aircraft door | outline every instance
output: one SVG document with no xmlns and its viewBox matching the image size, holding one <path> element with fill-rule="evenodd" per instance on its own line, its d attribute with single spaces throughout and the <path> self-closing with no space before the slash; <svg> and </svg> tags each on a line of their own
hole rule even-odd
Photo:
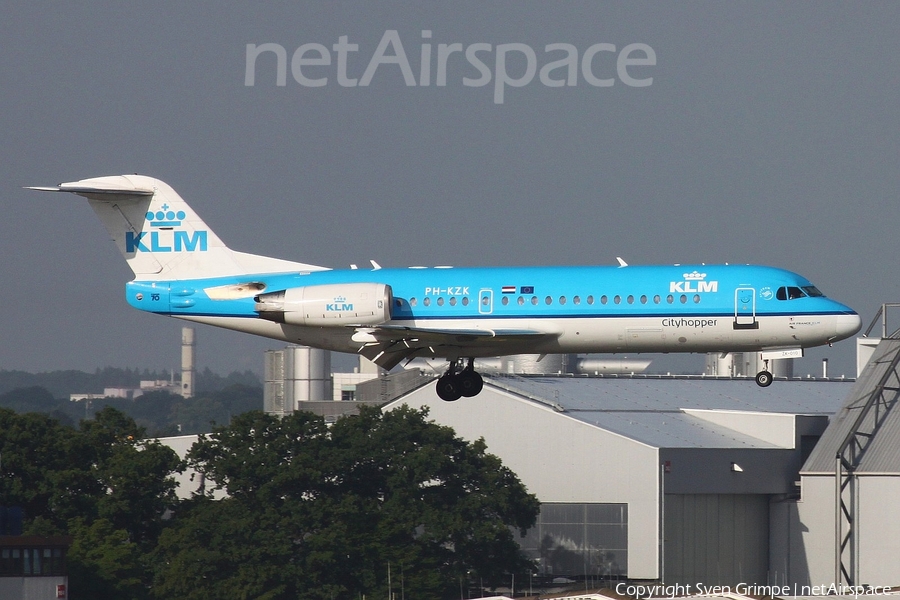
<svg viewBox="0 0 900 600">
<path fill-rule="evenodd" d="M 756 296 L 754 288 L 744 287 L 740 287 L 735 290 L 735 312 L 734 329 L 757 329 L 758 325 L 755 312 L 755 300 Z"/>
<path fill-rule="evenodd" d="M 480 290 L 479 295 L 479 314 L 491 314 L 492 312 L 493 294 L 492 289 L 485 288 Z"/>
</svg>

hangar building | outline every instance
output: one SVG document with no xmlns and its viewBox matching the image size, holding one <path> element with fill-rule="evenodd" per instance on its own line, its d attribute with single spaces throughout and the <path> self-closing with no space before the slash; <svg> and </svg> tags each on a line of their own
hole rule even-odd
<svg viewBox="0 0 900 600">
<path fill-rule="evenodd" d="M 892 513 L 900 495 L 900 411 L 897 407 L 900 396 L 900 340 L 895 336 L 880 339 L 870 360 L 800 472 L 802 495 L 798 500 L 781 503 L 773 513 L 773 530 L 778 536 L 773 541 L 772 562 L 787 574 L 786 581 L 803 585 L 895 586 L 900 583 L 900 522 Z"/>
<path fill-rule="evenodd" d="M 427 407 L 435 422 L 451 426 L 464 439 L 485 438 L 489 451 L 499 456 L 543 503 L 538 523 L 521 543 L 532 558 L 538 558 L 543 575 L 664 580 L 666 584 L 702 582 L 709 585 L 784 580 L 770 560 L 770 542 L 779 535 L 770 531 L 771 516 L 778 503 L 799 498 L 798 472 L 852 387 L 850 383 L 818 381 L 786 381 L 761 389 L 748 380 L 705 378 L 595 378 L 565 376 L 528 378 L 488 377 L 479 396 L 446 403 L 437 398 L 433 385 L 426 385 L 385 406 L 386 411 L 395 406 Z"/>
</svg>

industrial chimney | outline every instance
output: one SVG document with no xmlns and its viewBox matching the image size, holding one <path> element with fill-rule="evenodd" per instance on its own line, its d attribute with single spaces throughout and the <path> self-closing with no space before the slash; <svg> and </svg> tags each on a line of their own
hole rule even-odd
<svg viewBox="0 0 900 600">
<path fill-rule="evenodd" d="M 195 344 L 194 329 L 189 327 L 184 327 L 182 330 L 182 360 L 181 395 L 185 398 L 190 398 L 193 396 L 194 362 L 194 348 Z"/>
</svg>

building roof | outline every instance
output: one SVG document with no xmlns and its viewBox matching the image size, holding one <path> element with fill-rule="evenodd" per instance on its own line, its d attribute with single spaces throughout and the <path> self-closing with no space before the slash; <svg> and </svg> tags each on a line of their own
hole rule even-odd
<svg viewBox="0 0 900 600">
<path fill-rule="evenodd" d="M 843 443 L 852 432 L 859 416 L 870 399 L 876 401 L 877 406 L 868 412 L 859 429 L 864 435 L 856 439 L 865 447 L 858 455 L 858 462 L 854 467 L 855 473 L 900 473 L 900 409 L 896 406 L 900 397 L 900 339 L 882 339 L 863 371 L 801 470 L 803 474 L 823 473 L 834 474 L 836 456 Z"/>
<path fill-rule="evenodd" d="M 716 379 L 569 377 L 492 377 L 488 383 L 548 405 L 573 418 L 654 447 L 665 448 L 771 448 L 785 447 L 752 432 L 754 428 L 742 426 L 737 419 L 729 427 L 719 419 L 706 418 L 706 410 L 721 414 L 737 411 L 754 417 L 756 421 L 770 422 L 796 415 L 812 415 L 829 416 L 835 413 L 852 387 L 850 383 L 830 381 L 779 381 L 767 388 L 760 388 L 751 380 Z"/>
</svg>

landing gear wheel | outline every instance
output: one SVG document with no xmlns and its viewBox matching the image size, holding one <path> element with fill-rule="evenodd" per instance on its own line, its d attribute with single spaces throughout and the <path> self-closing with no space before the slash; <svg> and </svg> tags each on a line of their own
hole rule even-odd
<svg viewBox="0 0 900 600">
<path fill-rule="evenodd" d="M 480 374 L 473 370 L 466 369 L 460 373 L 457 377 L 459 381 L 460 394 L 465 397 L 473 397 L 477 395 L 482 391 L 483 385 L 483 380 Z"/>
<path fill-rule="evenodd" d="M 436 385 L 436 390 L 439 397 L 445 401 L 454 401 L 459 399 L 462 395 L 459 376 L 447 373 L 438 379 Z"/>
<path fill-rule="evenodd" d="M 758 386 L 763 387 L 767 387 L 772 384 L 773 378 L 773 374 L 767 371 L 760 371 L 756 376 L 756 382 Z"/>
</svg>

